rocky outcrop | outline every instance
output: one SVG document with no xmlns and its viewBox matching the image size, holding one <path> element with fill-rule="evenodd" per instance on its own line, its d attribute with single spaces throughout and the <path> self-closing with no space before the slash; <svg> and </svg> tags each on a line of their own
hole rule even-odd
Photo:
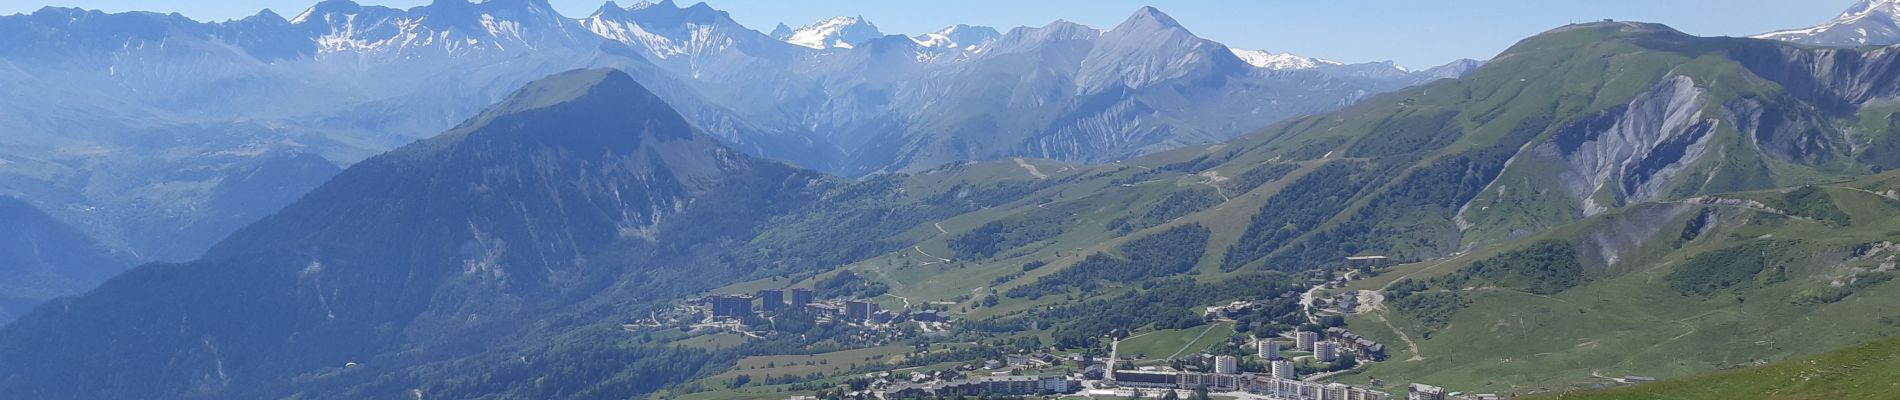
<svg viewBox="0 0 1900 400">
<path fill-rule="evenodd" d="M 1840 111 L 1873 101 L 1900 97 L 1900 48 L 1891 47 L 1866 49 L 1810 48 L 1775 44 L 1771 42 L 1749 42 L 1744 45 L 1734 46 L 1729 51 L 1730 56 L 1754 74 L 1778 84 L 1791 94 L 1802 99 L 1815 102 L 1824 107 L 1835 108 L 1827 111 Z"/>
<path fill-rule="evenodd" d="M 1585 215 L 1595 215 L 1623 204 L 1660 199 L 1686 168 L 1709 154 L 1711 135 L 1721 122 L 1705 114 L 1706 94 L 1690 77 L 1677 76 L 1666 79 L 1626 105 L 1616 107 L 1570 125 L 1558 131 L 1552 139 L 1538 146 L 1533 151 L 1561 159 L 1566 170 L 1559 175 L 1568 194 L 1580 203 Z M 1606 194 L 1618 203 L 1605 204 Z"/>
</svg>

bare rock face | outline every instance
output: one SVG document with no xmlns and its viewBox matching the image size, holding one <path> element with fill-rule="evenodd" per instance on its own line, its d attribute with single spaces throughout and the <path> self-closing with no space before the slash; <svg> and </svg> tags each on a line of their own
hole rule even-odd
<svg viewBox="0 0 1900 400">
<path fill-rule="evenodd" d="M 1551 141 L 1541 144 L 1536 151 L 1561 158 L 1568 169 L 1559 176 L 1571 196 L 1581 203 L 1585 215 L 1594 215 L 1628 202 L 1643 202 L 1661 198 L 1662 193 L 1684 169 L 1707 155 L 1712 131 L 1720 121 L 1705 114 L 1706 95 L 1690 77 L 1677 76 L 1667 79 L 1628 103 L 1560 131 Z M 1618 200 L 1618 204 L 1603 204 L 1604 196 Z"/>
<path fill-rule="evenodd" d="M 1818 26 L 1765 33 L 1754 38 L 1781 40 L 1812 45 L 1852 47 L 1859 46 L 1900 44 L 1900 1 L 1890 0 L 1861 0 L 1846 10 L 1835 19 Z"/>
</svg>

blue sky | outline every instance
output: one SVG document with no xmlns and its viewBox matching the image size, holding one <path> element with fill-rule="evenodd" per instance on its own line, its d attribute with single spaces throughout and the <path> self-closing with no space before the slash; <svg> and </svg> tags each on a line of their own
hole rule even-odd
<svg viewBox="0 0 1900 400">
<path fill-rule="evenodd" d="M 957 23 L 999 27 L 1036 26 L 1061 18 L 1105 29 L 1114 26 L 1142 5 L 1156 5 L 1199 35 L 1239 48 L 1262 49 L 1351 62 L 1393 60 L 1414 67 L 1428 67 L 1459 58 L 1488 58 L 1522 38 L 1562 24 L 1608 18 L 1666 23 L 1693 34 L 1739 36 L 1780 29 L 1815 25 L 1832 18 L 1854 1 L 1850 0 L 1173 0 L 706 0 L 714 7 L 731 12 L 736 20 L 765 32 L 781 21 L 796 26 L 836 15 L 862 15 L 888 33 L 922 33 Z M 202 20 L 241 18 L 267 7 L 291 17 L 318 0 L 0 0 L 0 14 L 29 12 L 43 5 L 71 6 L 112 11 L 138 10 L 176 12 Z M 559 11 L 570 16 L 583 16 L 598 8 L 602 0 L 550 0 Z M 406 7 L 426 4 L 427 0 L 357 0 L 362 3 Z"/>
</svg>

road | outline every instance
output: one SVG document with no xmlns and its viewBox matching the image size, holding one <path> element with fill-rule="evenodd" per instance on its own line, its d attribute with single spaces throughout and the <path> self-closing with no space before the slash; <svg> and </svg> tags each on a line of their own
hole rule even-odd
<svg viewBox="0 0 1900 400">
<path fill-rule="evenodd" d="M 1015 158 L 1014 160 L 1017 165 L 1028 171 L 1028 173 L 1037 179 L 1047 179 L 1049 176 L 1043 173 L 1035 166 L 1027 162 L 1022 158 Z"/>
<path fill-rule="evenodd" d="M 1385 325 L 1400 338 L 1401 341 L 1405 342 L 1413 355 L 1405 361 L 1422 361 L 1426 359 L 1423 355 L 1417 343 L 1404 332 L 1391 323 L 1390 319 L 1381 314 L 1380 318 Z"/>
<path fill-rule="evenodd" d="M 932 255 L 922 250 L 921 249 L 920 245 L 917 246 L 913 246 L 913 250 L 922 255 L 936 260 L 938 261 L 927 262 L 921 265 L 930 265 L 940 263 L 946 263 L 953 260 Z"/>
<path fill-rule="evenodd" d="M 1461 259 L 1472 253 L 1468 252 L 1461 252 L 1455 256 L 1441 261 L 1428 267 L 1422 268 L 1395 279 L 1383 286 L 1378 290 L 1384 292 L 1389 289 L 1398 282 L 1403 281 L 1418 274 L 1430 271 L 1448 263 Z"/>
<path fill-rule="evenodd" d="M 1312 311 L 1313 304 L 1317 296 L 1317 292 L 1325 289 L 1325 284 L 1319 284 L 1302 293 L 1300 303 L 1301 303 L 1303 312 L 1310 323 L 1318 323 L 1316 317 Z"/>
<path fill-rule="evenodd" d="M 1360 366 L 1356 366 L 1352 369 L 1328 372 L 1324 373 L 1316 374 L 1301 378 L 1302 381 L 1311 382 L 1317 382 L 1336 376 L 1354 372 L 1363 366 L 1363 364 Z"/>
<path fill-rule="evenodd" d="M 1119 342 L 1145 336 L 1154 332 L 1150 332 L 1119 339 L 1111 341 L 1111 351 L 1106 370 L 1106 380 L 1114 380 L 1115 364 L 1120 361 L 1119 356 Z"/>
<path fill-rule="evenodd" d="M 1732 310 L 1720 309 L 1709 311 L 1689 317 L 1675 320 L 1670 322 L 1681 325 L 1682 327 L 1686 328 L 1686 332 L 1650 346 L 1642 351 L 1633 354 L 1622 361 L 1612 366 L 1611 368 L 1617 368 L 1627 364 L 1639 357 L 1645 355 L 1666 344 L 1685 338 L 1698 332 L 1698 327 L 1689 322 L 1691 321 L 1719 313 L 1738 313 Z"/>
<path fill-rule="evenodd" d="M 1210 332 L 1214 328 L 1215 324 L 1208 324 L 1204 330 L 1192 340 L 1167 358 L 1170 359 L 1174 359 L 1178 357 L 1189 348 L 1194 346 L 1196 344 Z"/>
<path fill-rule="evenodd" d="M 1223 187 L 1218 184 L 1226 179 L 1222 178 L 1217 171 L 1211 171 L 1211 170 L 1201 174 L 1206 180 L 1200 183 L 1214 188 L 1217 194 L 1223 199 L 1223 203 L 1232 201 L 1232 198 L 1226 194 Z"/>
</svg>

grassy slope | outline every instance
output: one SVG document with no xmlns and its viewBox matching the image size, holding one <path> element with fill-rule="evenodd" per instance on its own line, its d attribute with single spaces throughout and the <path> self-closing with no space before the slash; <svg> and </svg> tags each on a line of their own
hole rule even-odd
<svg viewBox="0 0 1900 400">
<path fill-rule="evenodd" d="M 1691 379 L 1675 380 L 1609 390 L 1541 395 L 1530 399 L 1597 400 L 1749 400 L 1753 399 L 1802 400 L 1823 400 L 1890 399 L 1900 392 L 1900 339 L 1884 339 L 1811 357 L 1781 361 L 1758 367 L 1725 372 Z"/>
<path fill-rule="evenodd" d="M 897 361 L 892 357 L 908 353 L 912 350 L 907 346 L 895 345 L 808 355 L 784 355 L 747 357 L 740 360 L 734 370 L 711 378 L 714 381 L 728 379 L 740 374 L 747 374 L 757 378 L 769 375 L 808 375 L 814 373 L 830 374 L 848 371 L 858 365 L 885 363 Z"/>
<path fill-rule="evenodd" d="M 1372 160 L 1352 157 L 1400 130 L 1443 129 L 1452 133 L 1451 141 L 1375 162 L 1398 164 L 1400 173 L 1422 167 L 1439 158 L 1489 146 L 1517 146 L 1507 139 L 1524 126 L 1555 126 L 1570 118 L 1622 105 L 1669 73 L 1703 73 L 1708 81 L 1741 80 L 1734 66 L 1663 51 L 1646 51 L 1628 38 L 1653 34 L 1595 26 L 1552 33 L 1526 41 L 1486 69 L 1462 81 L 1445 81 L 1375 98 L 1340 113 L 1297 119 L 1227 145 L 1193 147 L 1117 164 L 1078 169 L 1046 164 L 1037 169 L 1052 179 L 1068 179 L 1015 203 L 989 208 L 917 227 L 905 235 L 922 241 L 915 247 L 853 264 L 850 268 L 870 271 L 892 283 L 893 293 L 914 301 L 956 301 L 969 305 L 994 291 L 1032 282 L 1097 252 L 1110 251 L 1121 242 L 1185 223 L 1202 223 L 1214 231 L 1198 274 L 1203 280 L 1221 278 L 1218 265 L 1228 249 L 1248 229 L 1247 222 L 1281 188 L 1324 163 Z M 1464 217 L 1475 226 L 1458 233 L 1449 217 L 1422 210 L 1399 214 L 1416 221 L 1379 222 L 1397 234 L 1382 238 L 1389 250 L 1429 257 L 1453 251 L 1458 246 L 1481 248 L 1574 221 L 1579 205 L 1548 194 L 1555 170 L 1528 160 L 1506 169 L 1485 195 L 1473 199 Z M 1123 235 L 1105 228 L 1105 222 L 1135 213 L 1177 191 L 1209 187 L 1209 174 L 1229 179 L 1265 162 L 1301 160 L 1302 170 L 1248 193 L 1225 193 L 1231 200 L 1163 225 Z M 992 259 L 974 259 L 956 254 L 945 244 L 957 235 L 988 222 L 1021 219 L 1052 207 L 1071 212 L 1060 235 L 1004 251 Z M 972 164 L 951 174 L 924 174 L 911 179 L 906 188 L 928 193 L 958 183 L 1034 179 L 1013 160 Z M 1371 204 L 1381 191 L 1404 191 L 1410 188 L 1389 186 L 1362 191 L 1348 207 L 1314 232 L 1340 225 L 1354 212 Z M 994 309 L 972 311 L 974 317 L 1006 314 L 1050 301 L 1006 301 Z M 1153 170 L 1199 157 L 1219 161 L 1196 173 Z M 1403 125 L 1446 113 L 1455 114 L 1443 125 Z M 1048 261 L 1050 266 L 1016 276 L 1023 262 Z M 1013 278 L 991 289 L 999 277 Z"/>
<path fill-rule="evenodd" d="M 1895 314 L 1885 306 L 1900 301 L 1900 286 L 1882 284 L 1860 290 L 1833 304 L 1796 304 L 1799 295 L 1828 286 L 1852 271 L 1878 268 L 1879 259 L 1850 260 L 1846 250 L 1858 244 L 1893 240 L 1899 202 L 1856 189 L 1892 190 L 1878 178 L 1827 186 L 1827 191 L 1853 219 L 1853 225 L 1841 227 L 1732 209 L 1724 227 L 1678 249 L 1649 247 L 1629 267 L 1604 270 L 1587 285 L 1549 296 L 1491 288 L 1471 288 L 1466 293 L 1471 302 L 1447 327 L 1430 333 L 1404 313 L 1380 312 L 1349 318 L 1350 327 L 1385 343 L 1401 343 L 1400 331 L 1419 341 L 1422 360 L 1408 361 L 1413 355 L 1405 345 L 1394 346 L 1394 362 L 1375 364 L 1364 375 L 1345 379 L 1354 383 L 1375 375 L 1388 381 L 1423 382 L 1476 392 L 1526 393 L 1587 387 L 1626 375 L 1681 377 L 1833 349 L 1900 332 L 1878 319 Z M 1722 293 L 1706 298 L 1680 294 L 1662 279 L 1690 256 L 1764 238 L 1798 242 L 1786 281 Z M 1444 264 L 1424 263 L 1400 267 L 1382 277 L 1355 284 L 1358 289 L 1375 289 L 1402 276 L 1420 278 L 1451 272 L 1490 255 L 1487 251 Z M 1561 230 L 1537 238 L 1586 237 L 1592 222 Z M 1651 242 L 1668 242 L 1686 222 L 1671 221 Z M 1776 192 L 1734 194 L 1736 198 L 1773 196 Z"/>
<path fill-rule="evenodd" d="M 1226 145 L 1192 147 L 1116 164 L 1080 168 L 1030 160 L 1046 178 L 1038 178 L 1012 160 L 968 164 L 945 173 L 925 173 L 907 179 L 906 190 L 934 194 L 958 185 L 1047 180 L 1062 181 L 1016 201 L 924 224 L 903 234 L 918 245 L 844 266 L 886 281 L 894 295 L 879 300 L 886 304 L 950 302 L 963 319 L 1001 316 L 1067 301 L 1062 295 L 1030 300 L 1004 298 L 996 307 L 978 307 L 984 297 L 1062 270 L 1092 253 L 1113 251 L 1123 242 L 1185 223 L 1199 223 L 1213 230 L 1205 258 L 1193 274 L 1203 281 L 1220 280 L 1223 254 L 1249 229 L 1248 222 L 1260 209 L 1284 187 L 1327 163 L 1366 162 L 1390 164 L 1400 176 L 1445 157 L 1494 146 L 1517 148 L 1523 140 L 1546 141 L 1559 126 L 1626 103 L 1669 74 L 1692 74 L 1698 83 L 1724 85 L 1710 92 L 1712 106 L 1746 92 L 1776 91 L 1718 56 L 1646 50 L 1630 38 L 1652 34 L 1596 26 L 1562 31 L 1528 40 L 1468 79 L 1440 82 L 1368 100 L 1339 113 L 1295 119 Z M 1493 290 L 1476 292 L 1470 310 L 1430 338 L 1408 316 L 1386 313 L 1353 317 L 1353 328 L 1393 347 L 1396 361 L 1413 356 L 1401 337 L 1418 341 L 1424 360 L 1383 363 L 1348 381 L 1375 375 L 1388 381 L 1416 380 L 1472 390 L 1531 391 L 1596 380 L 1590 374 L 1678 376 L 1847 345 L 1855 339 L 1806 339 L 1809 330 L 1767 318 L 1810 312 L 1815 320 L 1847 321 L 1828 326 L 1860 339 L 1881 332 L 1859 303 L 1885 301 L 1887 289 L 1867 291 L 1840 303 L 1797 309 L 1780 300 L 1736 303 L 1734 298 L 1689 299 L 1669 291 L 1659 278 L 1688 256 L 1765 234 L 1793 237 L 1835 237 L 1841 230 L 1799 221 L 1766 221 L 1729 228 L 1726 238 L 1700 240 L 1682 249 L 1638 247 L 1589 286 L 1547 297 Z M 1410 220 L 1379 222 L 1393 234 L 1381 236 L 1391 250 L 1429 258 L 1471 248 L 1465 256 L 1404 266 L 1354 287 L 1373 290 L 1402 276 L 1418 278 L 1447 273 L 1531 238 L 1575 234 L 1581 206 L 1555 190 L 1562 165 L 1519 157 L 1460 212 L 1470 229 L 1456 230 L 1450 214 L 1424 208 L 1398 214 Z M 1106 222 L 1136 213 L 1178 191 L 1199 189 L 1271 162 L 1299 162 L 1301 169 L 1247 193 L 1224 193 L 1230 200 L 1162 225 L 1124 234 L 1106 228 Z M 1840 179 L 1842 165 L 1798 167 L 1736 150 L 1687 169 L 1695 181 L 1718 183 L 1668 188 L 1668 197 L 1677 198 L 1766 184 L 1758 172 L 1786 184 Z M 955 254 L 948 241 L 987 222 L 1027 219 L 1053 208 L 1069 213 L 1059 234 L 982 259 Z M 1342 225 L 1360 208 L 1372 208 L 1379 193 L 1406 191 L 1394 179 L 1364 190 L 1314 232 Z M 1887 235 L 1876 224 L 1893 222 L 1878 216 L 1854 224 L 1858 232 L 1815 247 L 1842 246 Z M 1384 141 L 1431 140 L 1408 154 L 1360 155 Z M 1859 214 L 1879 215 L 1878 206 L 1855 206 L 1878 196 L 1841 193 L 1836 198 Z M 1798 281 L 1748 296 L 1783 298 L 1813 282 Z M 1201 158 L 1213 161 L 1189 172 L 1155 170 Z M 1423 129 L 1450 132 L 1450 139 L 1394 136 Z M 1720 146 L 1740 146 L 1736 131 L 1722 123 Z M 1882 129 L 1880 115 L 1860 115 L 1863 130 Z M 1046 260 L 1048 266 L 1022 274 L 1021 265 Z M 739 291 L 780 282 L 755 282 L 730 288 Z M 1134 289 L 1110 287 L 1094 295 L 1110 295 Z M 1597 199 L 1615 205 L 1615 196 L 1598 193 Z M 1290 244 L 1314 239 L 1310 232 Z"/>
<path fill-rule="evenodd" d="M 1175 355 L 1189 355 L 1201 352 L 1234 334 L 1234 326 L 1226 324 L 1209 324 L 1203 326 L 1185 329 L 1171 330 L 1158 330 L 1124 340 L 1120 346 L 1120 351 L 1128 356 L 1141 355 L 1150 360 L 1163 360 Z"/>
</svg>

